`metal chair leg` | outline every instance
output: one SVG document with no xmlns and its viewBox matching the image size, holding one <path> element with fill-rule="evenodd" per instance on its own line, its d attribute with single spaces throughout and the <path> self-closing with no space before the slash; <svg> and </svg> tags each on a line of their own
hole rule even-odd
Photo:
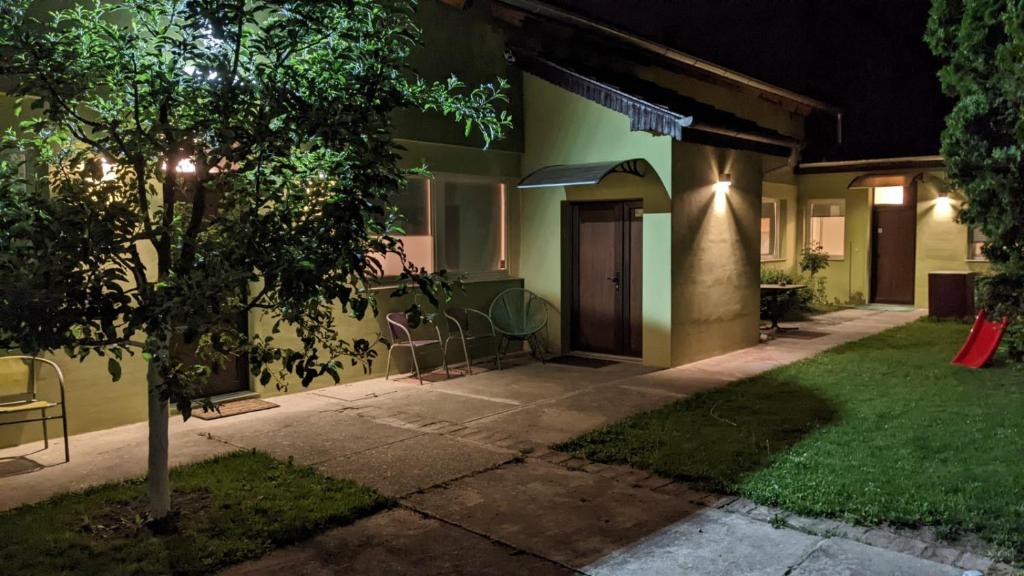
<svg viewBox="0 0 1024 576">
<path fill-rule="evenodd" d="M 499 348 L 501 342 L 501 338 L 497 338 L 495 343 L 496 359 L 497 369 L 501 371 L 501 356 Z"/>
<path fill-rule="evenodd" d="M 538 335 L 534 334 L 530 336 L 529 341 L 531 348 L 532 354 L 543 364 L 547 364 L 544 357 L 543 348 L 539 341 Z"/>
<path fill-rule="evenodd" d="M 440 328 L 434 326 L 437 334 L 437 344 L 441 347 L 442 361 L 442 365 L 445 371 L 446 375 L 446 380 L 451 378 L 449 366 L 447 360 L 447 344 L 442 340 Z"/>
<path fill-rule="evenodd" d="M 420 369 L 418 365 L 418 359 L 417 359 L 415 346 L 410 346 L 410 350 L 412 357 L 414 365 L 415 372 L 421 386 L 423 384 L 422 375 L 421 377 Z"/>
<path fill-rule="evenodd" d="M 504 353 L 507 343 L 507 338 L 503 333 L 499 338 L 497 349 L 497 357 L 500 366 L 500 360 Z"/>
<path fill-rule="evenodd" d="M 465 338 L 460 338 L 462 345 L 467 366 L 467 371 L 468 375 L 472 375 L 471 355 L 470 356 Z"/>
<path fill-rule="evenodd" d="M 62 410 L 62 424 L 64 441 L 65 461 L 66 463 L 70 461 L 69 443 L 66 408 L 66 405 L 62 404 L 61 408 Z"/>
<path fill-rule="evenodd" d="M 42 417 L 42 423 L 41 421 L 43 431 L 44 441 L 44 449 L 48 449 L 49 445 L 48 433 L 46 415 L 46 408 L 41 409 Z"/>
<path fill-rule="evenodd" d="M 394 346 L 390 346 L 388 349 L 388 354 L 387 359 L 385 379 L 388 380 L 389 378 L 391 362 Z"/>
</svg>

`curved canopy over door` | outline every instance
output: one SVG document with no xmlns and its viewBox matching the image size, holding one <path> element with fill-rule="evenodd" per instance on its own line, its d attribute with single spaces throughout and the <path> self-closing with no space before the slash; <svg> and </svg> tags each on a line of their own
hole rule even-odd
<svg viewBox="0 0 1024 576">
<path fill-rule="evenodd" d="M 641 158 L 622 161 L 611 161 L 565 165 L 554 165 L 541 168 L 526 176 L 516 187 L 522 189 L 557 187 L 565 187 L 597 184 L 611 174 L 618 173 L 630 174 L 642 179 L 645 175 L 642 166 L 646 163 Z"/>
</svg>

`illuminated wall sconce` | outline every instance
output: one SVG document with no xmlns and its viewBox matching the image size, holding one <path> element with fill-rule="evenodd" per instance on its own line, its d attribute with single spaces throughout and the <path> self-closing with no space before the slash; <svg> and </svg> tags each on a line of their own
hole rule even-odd
<svg viewBox="0 0 1024 576">
<path fill-rule="evenodd" d="M 713 186 L 713 190 L 718 194 L 723 194 L 729 191 L 732 184 L 731 174 L 720 174 L 717 182 Z"/>
<path fill-rule="evenodd" d="M 947 217 L 953 214 L 952 203 L 952 199 L 948 191 L 939 191 L 936 199 L 935 208 L 936 214 L 941 217 Z"/>
</svg>

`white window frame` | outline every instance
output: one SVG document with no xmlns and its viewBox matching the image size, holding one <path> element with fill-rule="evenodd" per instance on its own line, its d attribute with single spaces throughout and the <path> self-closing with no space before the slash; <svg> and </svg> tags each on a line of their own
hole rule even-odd
<svg viewBox="0 0 1024 576">
<path fill-rule="evenodd" d="M 504 251 L 503 258 L 505 264 L 504 269 L 479 272 L 455 272 L 463 277 L 468 282 L 506 279 L 511 277 L 510 271 L 511 265 L 509 254 L 509 190 L 512 182 L 506 178 L 443 172 L 432 172 L 430 180 L 430 229 L 434 239 L 434 270 L 448 269 L 447 264 L 444 260 L 445 251 L 445 183 L 452 181 L 503 186 L 504 204 L 502 228 L 503 234 L 501 245 Z"/>
<path fill-rule="evenodd" d="M 774 205 L 775 216 L 774 221 L 774 228 L 772 238 L 774 239 L 770 254 L 761 254 L 761 262 L 776 262 L 786 260 L 782 253 L 781 230 L 782 226 L 781 222 L 783 217 L 782 210 L 782 204 L 780 199 L 771 197 L 762 197 L 762 204 L 770 203 Z"/>
<path fill-rule="evenodd" d="M 847 234 L 846 225 L 848 217 L 846 199 L 844 198 L 819 198 L 807 201 L 805 223 L 805 246 L 809 246 L 812 240 L 811 235 L 812 228 L 811 223 L 813 211 L 813 206 L 819 204 L 838 204 L 842 206 L 844 223 L 843 232 L 843 254 L 840 256 L 829 254 L 829 261 L 843 261 L 846 259 L 847 241 Z"/>
</svg>

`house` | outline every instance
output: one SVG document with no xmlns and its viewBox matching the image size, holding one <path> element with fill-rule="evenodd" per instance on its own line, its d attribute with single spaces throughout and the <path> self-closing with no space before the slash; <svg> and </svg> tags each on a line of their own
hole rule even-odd
<svg viewBox="0 0 1024 576">
<path fill-rule="evenodd" d="M 956 222 L 956 209 L 964 197 L 946 183 L 943 159 L 939 156 L 917 157 L 802 163 L 796 169 L 792 181 L 784 184 L 766 183 L 763 192 L 762 217 L 762 263 L 797 272 L 801 248 L 812 242 L 821 243 L 830 255 L 830 263 L 825 273 L 827 299 L 844 304 L 882 303 L 928 308 L 928 273 L 940 271 L 987 272 L 990 268 L 980 250 L 986 240 L 981 233 Z"/>
<path fill-rule="evenodd" d="M 920 275 L 936 267 L 966 266 L 966 231 L 937 215 L 941 166 L 936 160 L 842 165 L 799 165 L 807 118 L 814 116 L 838 123 L 838 108 L 533 0 L 454 1 L 423 0 L 418 15 L 425 41 L 412 63 L 426 77 L 443 78 L 453 71 L 469 85 L 505 76 L 512 84 L 510 108 L 516 126 L 506 139 L 486 149 L 465 139 L 461 129 L 441 117 L 398 114 L 396 135 L 407 167 L 428 164 L 434 177 L 413 179 L 397 201 L 408 220 L 404 242 L 409 255 L 419 266 L 463 272 L 468 282 L 457 303 L 485 310 L 496 295 L 510 287 L 526 287 L 550 304 L 546 343 L 549 353 L 573 352 L 621 358 L 662 369 L 757 344 L 759 337 L 759 268 L 763 262 L 794 269 L 801 245 L 818 240 L 835 253 L 828 275 L 830 295 L 846 303 L 872 299 L 866 256 L 873 243 L 870 231 L 871 193 L 898 182 L 917 219 L 915 304 L 923 305 Z M 121 383 L 111 383 L 101 358 L 78 363 L 56 354 L 65 371 L 72 434 L 145 420 L 144 365 L 140 357 L 125 361 Z M 212 395 L 274 395 L 283 392 L 260 386 L 243 367 L 223 373 L 206 391 Z M 382 331 L 379 319 L 345 320 L 340 321 L 341 337 L 374 337 Z M 6 427 L 0 434 L 0 447 L 36 439 L 37 427 Z M 383 374 L 381 362 L 368 375 L 357 369 L 341 373 L 345 383 Z M 382 289 L 382 313 L 404 309 L 409 302 L 388 299 Z M 13 123 L 13 103 L 0 101 L 1 122 Z M 271 320 L 253 312 L 248 321 L 253 328 L 266 327 Z"/>
</svg>

